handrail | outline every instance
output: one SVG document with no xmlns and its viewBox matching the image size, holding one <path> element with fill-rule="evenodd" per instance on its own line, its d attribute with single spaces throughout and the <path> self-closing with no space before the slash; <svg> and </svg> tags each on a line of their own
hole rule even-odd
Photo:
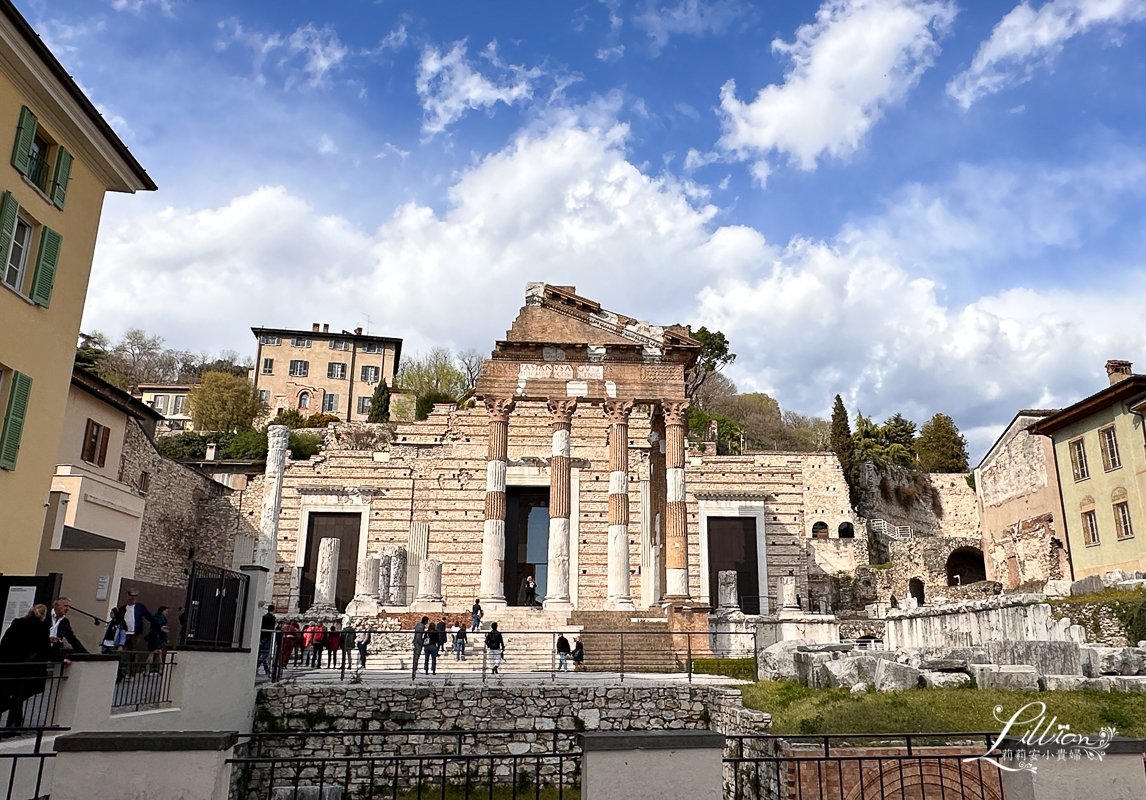
<svg viewBox="0 0 1146 800">
<path fill-rule="evenodd" d="M 88 617 L 94 620 L 94 624 L 98 625 L 102 624 L 106 625 L 108 621 L 98 616 L 85 611 L 71 604 L 70 610 Z"/>
<path fill-rule="evenodd" d="M 878 533 L 881 533 L 895 539 L 909 539 L 913 537 L 913 531 L 911 525 L 897 526 L 882 519 L 872 519 L 869 526 Z"/>
</svg>

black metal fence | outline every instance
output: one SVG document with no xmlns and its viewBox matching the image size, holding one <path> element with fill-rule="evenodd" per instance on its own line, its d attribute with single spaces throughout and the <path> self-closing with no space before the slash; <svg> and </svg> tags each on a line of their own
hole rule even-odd
<svg viewBox="0 0 1146 800">
<path fill-rule="evenodd" d="M 0 722 L 0 733 L 10 733 L 24 729 L 35 729 L 54 725 L 56 708 L 61 686 L 66 677 L 63 673 L 63 664 L 52 662 L 23 662 L 19 663 L 0 663 Z"/>
<path fill-rule="evenodd" d="M 173 674 L 176 664 L 176 653 L 168 651 L 155 651 L 151 654 L 140 652 L 122 652 L 112 700 L 111 713 L 117 714 L 158 708 L 170 703 Z"/>
<path fill-rule="evenodd" d="M 49 748 L 45 748 L 44 736 L 69 730 L 67 728 L 50 726 L 41 726 L 23 731 L 29 738 L 26 745 L 21 742 L 0 751 L 0 792 L 5 800 L 24 800 L 28 798 L 36 799 L 48 796 L 45 775 L 46 760 L 55 757 L 55 753 Z"/>
<path fill-rule="evenodd" d="M 184 606 L 186 616 L 180 639 L 183 646 L 203 646 L 219 648 L 239 648 L 243 646 L 243 630 L 248 598 L 249 576 L 243 573 L 225 569 L 200 562 L 194 562 L 188 582 L 187 594 Z"/>
</svg>

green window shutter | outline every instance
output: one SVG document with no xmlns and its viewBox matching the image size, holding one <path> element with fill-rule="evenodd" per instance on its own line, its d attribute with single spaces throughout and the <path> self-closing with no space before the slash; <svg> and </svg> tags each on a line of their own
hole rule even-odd
<svg viewBox="0 0 1146 800">
<path fill-rule="evenodd" d="M 22 108 L 12 156 L 12 165 L 25 175 L 28 171 L 31 151 L 37 129 L 37 120 L 34 114 L 26 107 Z"/>
<path fill-rule="evenodd" d="M 58 150 L 51 194 L 51 198 L 54 205 L 61 210 L 64 208 L 65 200 L 73 158 L 61 145 Z"/>
<path fill-rule="evenodd" d="M 0 202 L 0 273 L 6 269 L 19 210 L 19 203 L 10 192 L 5 191 Z"/>
<path fill-rule="evenodd" d="M 24 421 L 28 406 L 32 381 L 31 377 L 15 372 L 12 378 L 12 386 L 0 435 L 0 469 L 15 470 Z"/>
<path fill-rule="evenodd" d="M 53 286 L 62 244 L 62 236 L 55 231 L 45 226 L 41 232 L 40 245 L 32 285 L 31 298 L 35 304 L 48 308 L 50 304 Z"/>
</svg>

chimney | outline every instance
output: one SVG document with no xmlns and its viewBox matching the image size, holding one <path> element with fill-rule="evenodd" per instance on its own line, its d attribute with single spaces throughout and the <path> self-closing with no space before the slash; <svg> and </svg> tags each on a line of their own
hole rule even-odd
<svg viewBox="0 0 1146 800">
<path fill-rule="evenodd" d="M 363 328 L 359 327 L 354 329 L 354 334 L 359 336 L 362 335 Z"/>
<path fill-rule="evenodd" d="M 211 461 L 216 460 L 217 444 L 215 443 L 208 443 L 206 449 L 206 460 Z"/>
<path fill-rule="evenodd" d="M 1132 362 L 1123 360 L 1108 360 L 1105 365 L 1109 380 L 1110 386 L 1129 378 L 1132 374 Z"/>
<path fill-rule="evenodd" d="M 320 327 L 319 323 L 313 323 L 312 326 L 312 332 L 319 332 L 320 328 Z"/>
<path fill-rule="evenodd" d="M 322 332 L 324 333 L 328 333 L 329 331 L 329 324 L 323 324 L 322 327 Z"/>
</svg>

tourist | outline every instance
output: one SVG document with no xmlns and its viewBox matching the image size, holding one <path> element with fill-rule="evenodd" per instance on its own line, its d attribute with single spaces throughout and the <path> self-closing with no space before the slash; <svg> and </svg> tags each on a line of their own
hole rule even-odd
<svg viewBox="0 0 1146 800">
<path fill-rule="evenodd" d="M 24 724 L 24 701 L 44 691 L 47 675 L 47 662 L 56 660 L 50 639 L 50 624 L 47 620 L 48 610 L 44 604 L 35 604 L 24 617 L 13 620 L 0 641 L 0 715 L 7 711 L 6 728 L 21 728 Z M 63 664 L 71 663 L 64 659 Z"/>
<path fill-rule="evenodd" d="M 536 597 L 537 593 L 536 588 L 536 583 L 534 577 L 531 575 L 526 577 L 525 590 L 525 605 L 532 608 L 536 606 Z"/>
<path fill-rule="evenodd" d="M 367 630 L 363 630 L 358 632 L 355 639 L 355 645 L 359 654 L 359 669 L 364 669 L 366 665 L 368 647 L 372 639 L 371 632 Z"/>
<path fill-rule="evenodd" d="M 336 668 L 338 663 L 338 655 L 341 649 L 341 635 L 337 623 L 333 623 L 326 633 L 327 664 L 327 668 Z"/>
<path fill-rule="evenodd" d="M 274 614 L 275 608 L 274 604 L 269 604 L 265 613 L 262 618 L 258 658 L 256 672 L 260 666 L 266 674 L 270 674 L 269 658 L 274 643 L 277 620 Z"/>
<path fill-rule="evenodd" d="M 461 622 L 453 627 L 454 640 L 455 661 L 465 660 L 465 651 L 468 639 L 464 618 Z"/>
<path fill-rule="evenodd" d="M 487 634 L 485 638 L 485 646 L 490 655 L 491 671 L 494 674 L 499 674 L 499 668 L 504 657 L 505 643 L 502 633 L 498 629 L 498 623 L 495 622 L 491 624 L 491 629 Z"/>
<path fill-rule="evenodd" d="M 436 628 L 438 635 L 438 641 L 440 650 L 446 646 L 447 642 L 447 626 L 445 618 L 444 616 L 437 624 Z"/>
<path fill-rule="evenodd" d="M 425 644 L 426 631 L 429 620 L 428 616 L 423 616 L 414 628 L 413 639 L 412 680 L 416 678 L 418 664 Z"/>
<path fill-rule="evenodd" d="M 147 634 L 146 639 L 148 654 L 146 659 L 149 664 L 154 659 L 161 664 L 163 656 L 168 644 L 169 636 L 168 620 L 165 613 L 170 608 L 166 606 L 160 606 L 153 616 L 152 624 Z"/>
<path fill-rule="evenodd" d="M 342 653 L 342 667 L 353 669 L 351 653 L 353 649 L 357 634 L 355 630 L 351 625 L 347 625 L 340 633 L 340 645 Z"/>
<path fill-rule="evenodd" d="M 126 628 L 123 621 L 123 609 L 118 607 L 113 607 L 109 613 L 109 619 L 101 645 L 101 653 L 105 655 L 113 654 L 123 649 L 126 643 Z"/>
<path fill-rule="evenodd" d="M 55 653 L 62 658 L 64 641 L 70 646 L 71 651 L 78 653 L 88 653 L 87 649 L 74 633 L 67 615 L 70 610 L 70 600 L 66 597 L 59 597 L 53 605 L 50 614 L 50 639 Z"/>
<path fill-rule="evenodd" d="M 312 627 L 311 650 L 310 659 L 307 665 L 312 668 L 321 668 L 322 664 L 322 653 L 324 648 L 326 632 L 324 624 L 320 623 Z"/>
<path fill-rule="evenodd" d="M 278 632 L 279 640 L 278 662 L 277 663 L 280 673 L 289 666 L 292 655 L 295 651 L 296 645 L 295 632 L 290 623 L 283 622 Z"/>
<path fill-rule="evenodd" d="M 484 614 L 479 599 L 475 599 L 471 612 L 471 619 L 472 621 L 471 632 L 478 632 Z"/>
<path fill-rule="evenodd" d="M 307 644 L 304 633 L 298 622 L 290 622 L 293 639 L 293 667 L 301 667 L 305 656 L 305 651 Z"/>
<path fill-rule="evenodd" d="M 445 635 L 439 632 L 437 626 L 431 626 L 426 630 L 424 650 L 425 655 L 424 674 L 436 673 L 436 664 L 441 642 L 441 637 Z"/>
<path fill-rule="evenodd" d="M 137 602 L 138 591 L 132 588 L 127 591 L 128 598 L 123 607 L 123 620 L 126 628 L 127 638 L 124 649 L 133 653 L 144 653 L 146 648 L 145 635 L 143 624 L 145 620 L 154 626 L 157 624 L 146 606 L 141 603 Z M 137 663 L 137 656 L 133 655 L 129 658 L 131 663 Z"/>
<path fill-rule="evenodd" d="M 583 671 L 584 651 L 580 636 L 576 636 L 574 646 L 572 651 L 570 657 L 574 664 L 575 671 Z"/>
<path fill-rule="evenodd" d="M 558 663 L 557 670 L 560 671 L 568 672 L 567 660 L 571 651 L 569 643 L 563 633 L 559 633 L 556 643 L 556 651 L 558 658 Z"/>
</svg>

